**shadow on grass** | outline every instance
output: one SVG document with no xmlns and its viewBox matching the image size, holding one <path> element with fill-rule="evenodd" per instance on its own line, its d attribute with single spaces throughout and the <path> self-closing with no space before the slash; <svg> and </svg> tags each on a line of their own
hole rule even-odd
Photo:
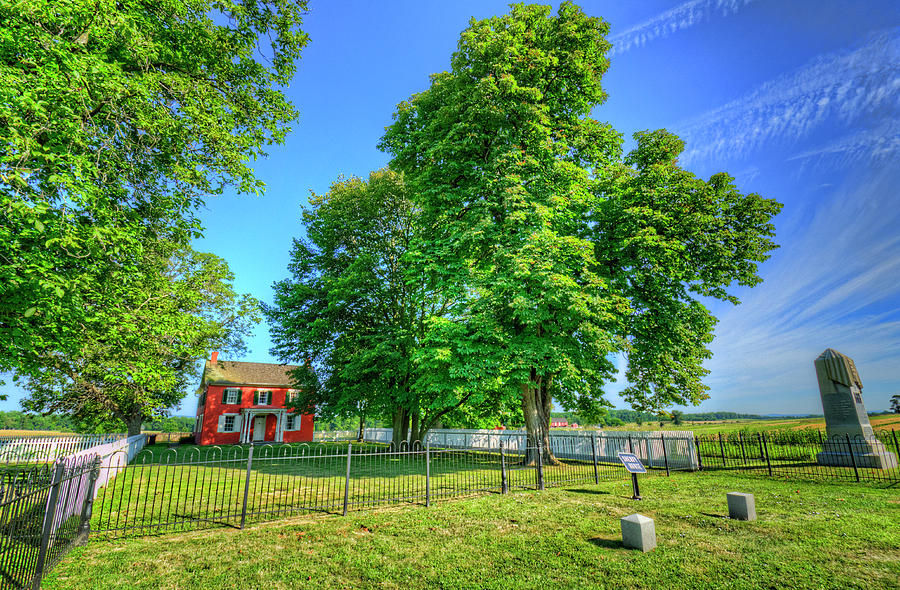
<svg viewBox="0 0 900 590">
<path fill-rule="evenodd" d="M 566 491 L 569 492 L 586 494 L 599 495 L 609 495 L 610 492 L 602 490 L 579 489 L 567 488 L 566 487 Z"/>
<path fill-rule="evenodd" d="M 720 518 L 725 519 L 729 518 L 728 515 L 711 513 L 700 512 L 701 515 L 713 518 Z"/>
<path fill-rule="evenodd" d="M 610 539 L 597 537 L 587 540 L 592 544 L 599 547 L 609 549 L 624 549 L 624 545 L 620 539 Z"/>
</svg>

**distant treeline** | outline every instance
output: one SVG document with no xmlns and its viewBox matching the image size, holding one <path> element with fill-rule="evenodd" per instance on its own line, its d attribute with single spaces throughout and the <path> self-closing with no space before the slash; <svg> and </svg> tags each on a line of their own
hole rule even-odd
<svg viewBox="0 0 900 590">
<path fill-rule="evenodd" d="M 74 421 L 69 415 L 50 415 L 46 416 L 16 411 L 0 411 L 0 430 L 48 431 L 82 433 L 93 432 L 97 428 L 86 428 Z M 175 432 L 192 432 L 195 421 L 195 417 L 187 417 L 175 416 L 144 423 L 142 429 L 146 431 Z M 124 432 L 124 424 L 110 424 L 109 426 L 100 430 L 111 432 L 115 431 Z"/>
<path fill-rule="evenodd" d="M 566 419 L 569 423 L 588 424 L 595 424 L 601 426 L 620 426 L 628 423 L 641 424 L 655 422 L 669 422 L 674 419 L 669 416 L 661 416 L 657 414 L 621 409 L 610 409 L 606 415 L 592 421 L 583 420 L 576 412 L 554 412 L 550 415 L 555 419 Z M 771 420 L 773 416 L 767 416 L 720 411 L 714 412 L 680 413 L 680 421 L 687 421 L 751 420 Z M 796 416 L 796 418 L 806 418 L 817 417 L 814 415 Z"/>
<path fill-rule="evenodd" d="M 173 416 L 173 417 L 162 418 L 151 422 L 146 422 L 142 424 L 142 431 L 167 432 L 193 432 L 196 417 Z"/>
<path fill-rule="evenodd" d="M 46 431 L 76 432 L 76 424 L 69 416 L 55 415 L 44 416 L 39 414 L 32 414 L 16 411 L 0 411 L 0 429 L 9 430 Z"/>
</svg>

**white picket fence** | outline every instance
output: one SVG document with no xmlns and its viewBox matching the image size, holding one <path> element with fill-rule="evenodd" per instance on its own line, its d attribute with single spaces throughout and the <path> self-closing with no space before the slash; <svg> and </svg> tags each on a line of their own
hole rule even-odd
<svg viewBox="0 0 900 590">
<path fill-rule="evenodd" d="M 106 434 L 102 435 L 83 435 L 36 437 L 0 437 L 0 462 L 12 463 L 31 462 L 49 462 L 88 450 L 97 446 L 125 439 L 125 434 Z"/>
<path fill-rule="evenodd" d="M 139 451 L 143 449 L 147 442 L 149 436 L 143 433 L 126 438 L 101 444 L 75 453 L 66 457 L 64 460 L 74 462 L 83 457 L 90 456 L 97 456 L 101 457 L 100 473 L 94 487 L 94 498 L 98 491 L 116 476 Z"/>
<path fill-rule="evenodd" d="M 341 431 L 316 431 L 313 435 L 313 440 L 317 442 L 332 442 L 350 440 L 356 440 L 359 431 L 351 430 L 343 430 Z"/>
<path fill-rule="evenodd" d="M 591 461 L 593 456 L 592 442 L 596 449 L 598 462 L 618 462 L 618 452 L 630 452 L 638 456 L 644 464 L 652 468 L 664 468 L 667 462 L 670 469 L 685 470 L 695 470 L 700 469 L 693 431 L 578 431 L 574 432 L 550 431 L 550 446 L 555 455 L 562 459 Z M 488 450 L 499 450 L 501 441 L 509 452 L 524 452 L 528 433 L 518 430 L 434 429 L 429 431 L 423 444 L 447 448 L 458 448 Z M 392 428 L 373 428 L 365 430 L 365 440 L 369 442 L 391 443 L 392 439 Z"/>
<path fill-rule="evenodd" d="M 50 528 L 50 539 L 56 539 L 56 532 L 74 517 L 81 517 L 87 506 L 88 494 L 92 493 L 90 500 L 95 499 L 100 489 L 113 479 L 146 444 L 148 435 L 140 434 L 126 438 L 122 435 L 89 436 L 71 440 L 65 440 L 60 444 L 47 446 L 42 439 L 36 445 L 33 439 L 24 439 L 22 445 L 9 445 L 14 450 L 8 454 L 20 460 L 25 455 L 29 461 L 34 461 L 36 457 L 44 457 L 48 460 L 54 460 L 54 480 L 58 486 L 57 497 L 52 509 L 53 514 L 49 516 Z M 99 456 L 100 462 L 98 476 L 92 489 L 90 482 L 93 471 L 90 467 Z M 63 457 L 58 456 L 60 449 L 74 447 L 79 449 Z M 48 521 L 51 496 L 48 496 L 44 519 Z M 94 446 L 84 447 L 88 442 L 94 442 Z"/>
</svg>

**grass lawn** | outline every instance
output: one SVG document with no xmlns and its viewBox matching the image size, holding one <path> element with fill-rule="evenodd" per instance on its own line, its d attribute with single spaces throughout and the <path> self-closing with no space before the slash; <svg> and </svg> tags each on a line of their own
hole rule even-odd
<svg viewBox="0 0 900 590">
<path fill-rule="evenodd" d="M 247 484 L 248 522 L 271 520 L 313 512 L 342 512 L 347 464 L 346 444 L 326 444 L 262 447 L 255 449 L 251 473 L 247 480 L 246 458 L 250 448 L 236 446 L 216 449 L 181 446 L 170 449 L 164 445 L 144 451 L 98 495 L 93 508 L 92 527 L 95 535 L 114 537 L 177 532 L 208 526 L 237 525 L 240 521 L 245 488 Z M 385 503 L 424 503 L 426 495 L 426 463 L 424 454 L 391 453 L 382 445 L 354 445 L 350 483 L 346 496 L 349 510 L 358 510 Z M 431 499 L 501 490 L 500 456 L 496 453 L 455 450 L 434 450 L 429 461 Z M 567 460 L 557 466 L 544 466 L 544 480 L 548 486 L 574 481 L 593 481 L 594 469 L 591 462 Z M 506 465 L 509 489 L 537 486 L 536 469 L 512 464 Z M 603 479 L 622 477 L 621 465 L 600 464 L 597 471 Z"/>
<path fill-rule="evenodd" d="M 644 501 L 632 501 L 629 480 L 583 485 L 443 501 L 428 508 L 417 506 L 385 508 L 339 516 L 305 517 L 253 526 L 245 530 L 217 529 L 182 534 L 111 541 L 95 541 L 70 553 L 47 578 L 43 588 L 377 588 L 648 588 L 897 588 L 900 581 L 900 489 L 857 485 L 788 481 L 713 473 L 681 473 L 670 477 L 643 477 L 640 485 Z M 636 512 L 655 518 L 659 547 L 647 555 L 621 547 L 619 518 Z M 727 520 L 725 493 L 731 491 L 754 492 L 759 519 L 753 523 Z"/>
</svg>

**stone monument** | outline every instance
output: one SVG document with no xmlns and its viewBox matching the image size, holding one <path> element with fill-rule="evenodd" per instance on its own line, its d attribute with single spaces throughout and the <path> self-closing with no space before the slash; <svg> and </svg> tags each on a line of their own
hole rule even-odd
<svg viewBox="0 0 900 590">
<path fill-rule="evenodd" d="M 861 397 L 862 384 L 853 359 L 829 347 L 814 361 L 826 424 L 827 440 L 823 445 L 823 450 L 816 456 L 819 465 L 852 466 L 883 469 L 898 467 L 897 456 L 888 451 L 882 443 L 876 439 Z"/>
</svg>

